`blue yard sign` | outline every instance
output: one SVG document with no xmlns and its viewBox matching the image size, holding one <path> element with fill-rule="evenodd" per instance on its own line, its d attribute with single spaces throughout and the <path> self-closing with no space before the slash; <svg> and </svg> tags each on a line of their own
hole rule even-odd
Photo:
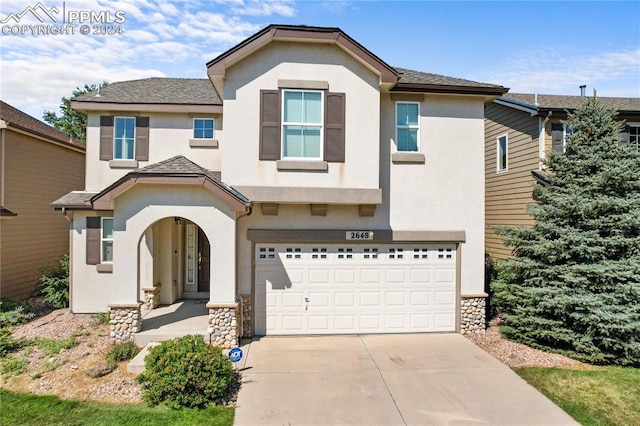
<svg viewBox="0 0 640 426">
<path fill-rule="evenodd" d="M 243 356 L 243 352 L 239 347 L 238 349 L 237 347 L 230 350 L 228 355 L 232 362 L 237 362 L 241 360 Z"/>
</svg>

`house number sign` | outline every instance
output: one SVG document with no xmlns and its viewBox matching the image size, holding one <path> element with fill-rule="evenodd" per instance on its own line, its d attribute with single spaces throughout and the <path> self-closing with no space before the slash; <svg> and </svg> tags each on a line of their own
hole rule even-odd
<svg viewBox="0 0 640 426">
<path fill-rule="evenodd" d="M 346 239 L 349 240 L 373 240 L 374 238 L 374 232 L 372 231 L 347 231 L 346 234 Z"/>
</svg>

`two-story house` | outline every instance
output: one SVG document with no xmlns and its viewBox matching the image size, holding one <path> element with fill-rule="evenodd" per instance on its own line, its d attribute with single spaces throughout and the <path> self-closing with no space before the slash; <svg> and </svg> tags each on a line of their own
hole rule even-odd
<svg viewBox="0 0 640 426">
<path fill-rule="evenodd" d="M 98 312 L 109 308 L 118 325 L 114 338 L 126 339 L 140 327 L 140 302 L 154 293 L 164 305 L 188 297 L 208 298 L 209 326 L 217 344 L 234 346 L 239 336 L 261 335 L 473 331 L 484 327 L 483 255 L 484 251 L 484 105 L 506 92 L 505 87 L 392 67 L 337 28 L 271 25 L 207 63 L 208 80 L 157 78 L 116 83 L 74 99 L 71 106 L 88 113 L 86 190 L 68 194 L 52 204 L 72 219 L 72 264 L 71 305 L 74 312 Z"/>
<path fill-rule="evenodd" d="M 567 112 L 576 110 L 586 99 L 583 88 L 583 96 L 521 94 L 517 93 L 507 93 L 486 106 L 485 133 L 485 179 L 486 183 L 485 206 L 486 227 L 485 232 L 486 252 L 497 258 L 512 257 L 511 249 L 503 245 L 502 239 L 492 228 L 498 225 L 533 225 L 533 219 L 527 212 L 527 206 L 535 202 L 532 197 L 533 186 L 536 181 L 544 183 L 544 174 L 549 171 L 544 169 L 543 160 L 549 151 L 564 152 L 566 145 L 566 136 L 569 131 L 563 122 L 567 117 Z M 620 136 L 620 144 L 628 144 L 640 150 L 640 98 L 625 98 L 597 97 L 604 106 L 618 110 L 618 119 L 627 121 Z"/>
</svg>

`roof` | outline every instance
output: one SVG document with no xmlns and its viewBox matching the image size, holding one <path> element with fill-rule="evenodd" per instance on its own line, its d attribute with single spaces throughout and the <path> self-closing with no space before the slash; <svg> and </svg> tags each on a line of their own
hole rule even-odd
<svg viewBox="0 0 640 426">
<path fill-rule="evenodd" d="M 97 192 L 77 191 L 73 191 L 64 195 L 50 204 L 51 207 L 58 208 L 64 208 L 77 209 L 82 208 L 91 209 L 92 207 L 91 198 L 99 193 Z"/>
<path fill-rule="evenodd" d="M 0 100 L 0 118 L 6 123 L 8 127 L 14 127 L 37 135 L 61 144 L 85 151 L 85 145 L 84 143 L 65 134 L 51 126 L 33 117 Z"/>
<path fill-rule="evenodd" d="M 532 94 L 516 93 L 507 93 L 497 100 L 505 103 L 516 105 L 540 112 L 574 110 L 584 103 L 590 97 L 582 96 L 554 95 L 539 94 L 537 95 Z M 596 97 L 604 106 L 614 109 L 623 114 L 640 114 L 640 98 L 604 97 Z"/>
<path fill-rule="evenodd" d="M 17 216 L 17 214 L 10 211 L 2 206 L 0 206 L 0 217 L 13 217 Z"/>
<path fill-rule="evenodd" d="M 221 183 L 221 173 L 219 172 L 208 170 L 191 161 L 182 155 L 178 155 L 163 161 L 149 165 L 143 168 L 137 169 L 131 172 L 140 175 L 153 175 L 174 176 L 197 175 L 205 175 Z M 228 187 L 230 191 L 233 188 Z M 243 197 L 242 194 L 238 194 Z"/>
<path fill-rule="evenodd" d="M 464 93 L 474 93 L 496 95 L 501 95 L 507 92 L 509 89 L 502 86 L 488 83 L 484 83 L 453 77 L 396 67 L 400 77 L 398 82 L 392 91 L 407 90 L 423 92 L 441 92 Z"/>
<path fill-rule="evenodd" d="M 147 78 L 143 79 L 111 83 L 95 91 L 75 97 L 71 100 L 77 102 L 139 104 L 163 104 L 186 105 L 222 105 L 221 99 L 208 79 L 172 78 Z"/>
</svg>

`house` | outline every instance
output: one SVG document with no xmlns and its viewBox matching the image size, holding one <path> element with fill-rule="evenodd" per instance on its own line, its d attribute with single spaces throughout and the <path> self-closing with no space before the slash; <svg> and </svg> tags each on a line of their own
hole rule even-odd
<svg viewBox="0 0 640 426">
<path fill-rule="evenodd" d="M 84 184 L 85 150 L 84 143 L 70 138 L 66 135 L 4 102 L 0 102 L 0 296 L 21 299 L 29 297 L 35 288 L 43 268 L 57 264 L 69 248 L 69 222 L 50 208 L 49 204 L 53 198 L 60 196 Z"/>
<path fill-rule="evenodd" d="M 239 336 L 262 335 L 474 331 L 484 327 L 483 255 L 484 251 L 483 146 L 484 105 L 506 92 L 505 87 L 392 67 L 337 28 L 271 25 L 207 63 L 208 79 L 155 78 L 115 83 L 71 100 L 74 108 L 88 113 L 87 173 L 84 191 L 69 193 L 52 204 L 72 219 L 72 262 L 71 305 L 74 312 L 112 311 L 114 340 L 126 340 L 141 327 L 140 310 L 186 298 L 207 298 L 209 313 L 209 331 L 217 345 L 236 346 Z"/>
<path fill-rule="evenodd" d="M 544 181 L 544 166 L 541 161 L 550 151 L 565 152 L 567 129 L 563 122 L 567 117 L 567 111 L 574 111 L 588 98 L 581 96 L 546 95 L 507 93 L 486 106 L 485 115 L 485 178 L 486 183 L 485 204 L 485 215 L 486 221 L 485 236 L 486 252 L 496 258 L 506 258 L 511 256 L 511 249 L 503 245 L 501 237 L 496 234 L 492 227 L 499 225 L 533 225 L 534 221 L 526 210 L 528 205 L 534 202 L 532 195 L 533 184 L 538 180 Z M 619 98 L 597 97 L 604 106 L 616 109 L 620 120 L 625 120 L 626 124 L 621 135 L 620 143 L 629 144 L 640 150 L 640 98 Z"/>
</svg>

